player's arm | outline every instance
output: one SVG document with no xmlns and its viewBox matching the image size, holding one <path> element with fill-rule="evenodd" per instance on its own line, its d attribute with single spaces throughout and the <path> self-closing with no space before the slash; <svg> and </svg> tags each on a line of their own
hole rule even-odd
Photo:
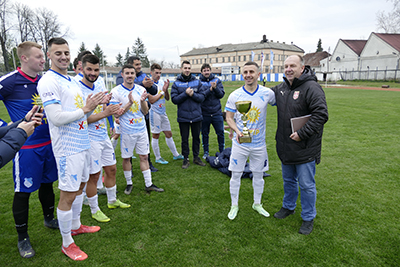
<svg viewBox="0 0 400 267">
<path fill-rule="evenodd" d="M 159 100 L 164 93 L 163 91 L 159 92 L 158 94 L 154 95 L 149 95 L 148 97 L 148 101 L 151 103 L 149 104 L 153 104 Z"/>
<path fill-rule="evenodd" d="M 129 92 L 128 97 L 128 103 L 126 104 L 121 108 L 119 110 L 115 116 L 117 118 L 121 116 L 129 110 L 134 102 L 133 95 L 132 97 L 132 92 Z"/>
<path fill-rule="evenodd" d="M 236 113 L 226 110 L 226 121 L 231 130 L 235 132 L 237 137 L 237 140 L 239 143 L 238 138 L 238 137 L 242 137 L 243 135 L 237 127 L 237 126 L 234 120 L 234 114 Z"/>
<path fill-rule="evenodd" d="M 121 104 L 113 104 L 109 105 L 104 105 L 103 107 L 103 111 L 99 113 L 90 115 L 88 118 L 88 124 L 96 122 L 104 118 L 117 114 L 118 110 L 119 111 Z"/>
<path fill-rule="evenodd" d="M 140 105 L 142 114 L 145 115 L 147 114 L 149 109 L 148 106 L 146 99 L 147 99 L 148 95 L 148 94 L 145 90 L 141 96 L 140 103 Z"/>
</svg>

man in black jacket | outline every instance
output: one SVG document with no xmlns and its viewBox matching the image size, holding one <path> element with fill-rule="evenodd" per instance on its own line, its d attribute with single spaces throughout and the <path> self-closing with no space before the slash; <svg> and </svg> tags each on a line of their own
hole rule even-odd
<svg viewBox="0 0 400 267">
<path fill-rule="evenodd" d="M 282 173 L 284 189 L 283 206 L 273 217 L 282 219 L 294 213 L 298 196 L 298 188 L 300 186 L 302 211 L 301 215 L 303 222 L 298 233 L 308 235 L 313 229 L 313 221 L 316 215 L 316 203 L 315 166 L 320 163 L 321 151 L 321 144 L 323 128 L 328 119 L 328 111 L 324 91 L 318 83 L 316 78 L 309 67 L 304 65 L 304 60 L 301 56 L 293 55 L 287 58 L 284 63 L 285 71 L 285 81 L 272 89 L 275 93 L 278 112 L 278 126 L 276 136 L 276 146 L 278 155 L 282 163 Z M 293 132 L 291 128 L 291 118 L 300 117 L 306 115 L 311 115 L 308 121 L 298 130 Z"/>
<path fill-rule="evenodd" d="M 182 154 L 184 157 L 182 168 L 187 169 L 189 165 L 189 155 L 190 151 L 189 146 L 189 133 L 191 130 L 192 136 L 193 163 L 201 166 L 205 166 L 205 164 L 199 157 L 201 124 L 203 119 L 201 105 L 205 98 L 204 88 L 202 84 L 195 76 L 191 74 L 191 65 L 189 61 L 182 61 L 181 68 L 182 72 L 173 84 L 171 88 L 171 99 L 174 104 L 178 106 L 177 115 L 177 120 L 179 124 L 181 139 Z"/>
<path fill-rule="evenodd" d="M 212 124 L 217 135 L 219 152 L 223 151 L 225 147 L 224 130 L 224 120 L 222 114 L 220 98 L 221 99 L 224 97 L 225 93 L 221 80 L 216 77 L 211 71 L 211 67 L 208 63 L 204 63 L 201 68 L 201 74 L 199 78 L 203 85 L 207 87 L 205 91 L 205 99 L 201 106 L 202 108 L 203 121 L 202 122 L 202 138 L 204 154 L 203 159 L 206 159 L 209 155 L 209 139 L 210 125 Z"/>
</svg>

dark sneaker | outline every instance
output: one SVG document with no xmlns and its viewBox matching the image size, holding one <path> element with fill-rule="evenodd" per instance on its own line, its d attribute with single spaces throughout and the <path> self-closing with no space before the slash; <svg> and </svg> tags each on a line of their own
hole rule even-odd
<svg viewBox="0 0 400 267">
<path fill-rule="evenodd" d="M 131 185 L 127 185 L 125 190 L 124 191 L 125 194 L 129 195 L 131 193 L 132 189 L 133 186 Z"/>
<path fill-rule="evenodd" d="M 48 221 L 46 220 L 44 220 L 44 225 L 49 228 L 55 229 L 59 229 L 58 220 L 54 218 L 53 219 Z"/>
<path fill-rule="evenodd" d="M 295 210 L 290 210 L 283 207 L 279 210 L 279 211 L 274 214 L 274 217 L 279 219 L 283 219 L 290 215 L 294 214 L 295 212 Z"/>
<path fill-rule="evenodd" d="M 21 241 L 18 241 L 18 249 L 21 256 L 21 257 L 26 258 L 30 258 L 34 256 L 35 254 L 35 252 L 32 247 L 30 242 L 29 237 L 26 238 Z"/>
<path fill-rule="evenodd" d="M 182 166 L 182 169 L 187 169 L 189 167 L 190 163 L 189 164 L 189 159 L 187 158 L 188 159 L 184 159 Z"/>
<path fill-rule="evenodd" d="M 160 192 L 164 192 L 164 189 L 160 188 L 159 189 L 156 185 L 152 184 L 151 186 L 147 187 L 146 186 L 146 191 L 148 192 L 153 191 Z"/>
<path fill-rule="evenodd" d="M 304 235 L 308 235 L 312 232 L 313 228 L 313 220 L 309 221 L 304 221 L 303 219 L 303 222 L 300 228 L 299 233 Z"/>
<path fill-rule="evenodd" d="M 150 163 L 149 167 L 152 173 L 153 172 L 157 172 L 159 170 L 156 168 L 151 164 Z"/>
<path fill-rule="evenodd" d="M 194 164 L 201 166 L 205 166 L 207 165 L 203 162 L 202 161 L 199 157 L 195 157 L 193 161 Z"/>
</svg>

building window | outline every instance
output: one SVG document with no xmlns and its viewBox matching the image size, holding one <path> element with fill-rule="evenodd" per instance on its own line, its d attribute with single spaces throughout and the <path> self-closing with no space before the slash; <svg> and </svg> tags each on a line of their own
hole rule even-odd
<svg viewBox="0 0 400 267">
<path fill-rule="evenodd" d="M 241 56 L 238 56 L 238 60 L 240 63 L 241 59 Z"/>
<path fill-rule="evenodd" d="M 233 62 L 235 62 L 235 56 L 233 56 L 232 59 Z"/>
<path fill-rule="evenodd" d="M 225 62 L 225 58 L 223 56 L 222 58 L 222 62 Z"/>
<path fill-rule="evenodd" d="M 215 60 L 216 58 L 216 63 L 218 63 L 218 58 L 216 56 Z"/>
<path fill-rule="evenodd" d="M 246 61 L 246 55 L 243 56 L 243 61 Z"/>
<path fill-rule="evenodd" d="M 196 59 L 196 64 L 198 64 L 198 59 Z"/>
<path fill-rule="evenodd" d="M 228 58 L 228 62 L 230 62 L 231 61 L 229 56 Z"/>
<path fill-rule="evenodd" d="M 261 60 L 261 55 L 259 53 L 258 58 L 258 60 Z"/>
</svg>

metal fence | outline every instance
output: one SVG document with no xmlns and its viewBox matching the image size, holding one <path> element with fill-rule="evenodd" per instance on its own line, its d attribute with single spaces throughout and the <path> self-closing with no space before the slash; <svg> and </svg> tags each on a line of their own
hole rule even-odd
<svg viewBox="0 0 400 267">
<path fill-rule="evenodd" d="M 383 70 L 365 70 L 359 71 L 353 70 L 337 71 L 333 71 L 328 73 L 316 72 L 318 80 L 324 81 L 329 80 L 327 81 L 350 80 L 371 80 L 394 81 L 400 81 L 400 69 L 387 69 Z"/>
</svg>

